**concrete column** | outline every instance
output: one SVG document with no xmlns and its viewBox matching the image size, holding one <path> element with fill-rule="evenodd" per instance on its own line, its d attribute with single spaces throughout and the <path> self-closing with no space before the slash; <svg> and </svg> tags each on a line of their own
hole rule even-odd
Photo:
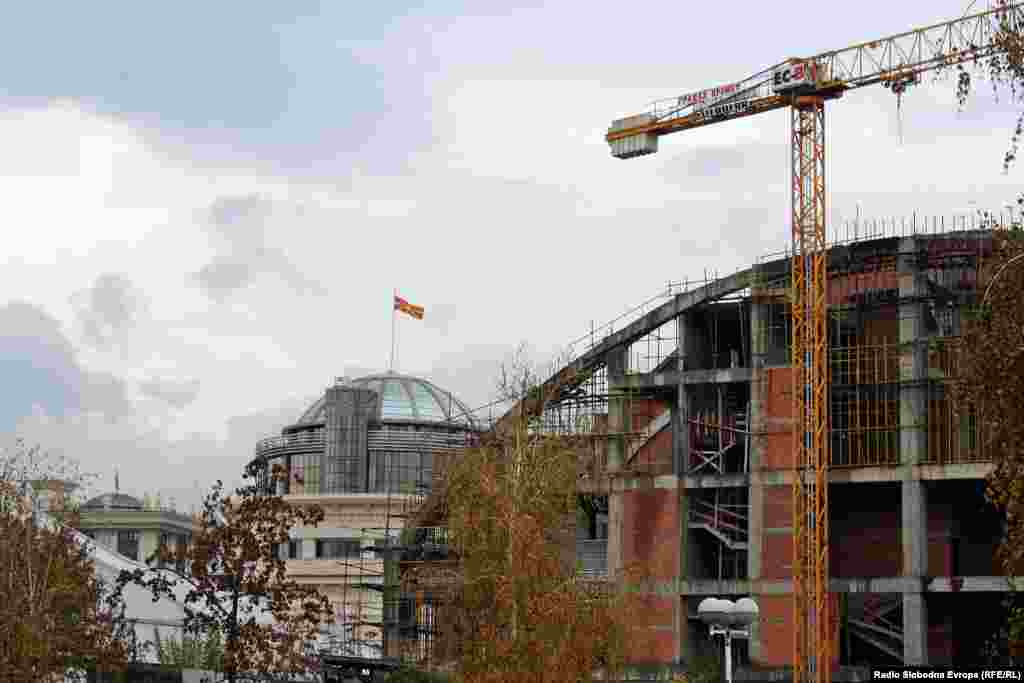
<svg viewBox="0 0 1024 683">
<path fill-rule="evenodd" d="M 302 539 L 301 544 L 300 555 L 299 559 L 307 560 L 316 559 L 316 539 Z"/>
<path fill-rule="evenodd" d="M 364 493 L 367 488 L 367 432 L 369 419 L 374 412 L 378 398 L 376 392 L 366 389 L 341 386 L 329 387 L 326 396 L 326 447 L 321 466 L 321 493 Z"/>
<path fill-rule="evenodd" d="M 624 382 L 625 371 L 627 366 L 627 348 L 620 348 L 610 351 L 606 358 L 606 368 L 609 397 L 608 404 L 608 430 L 612 435 L 605 442 L 607 460 L 606 467 L 611 480 L 609 496 L 609 530 L 607 555 L 608 571 L 610 576 L 619 576 L 623 567 L 622 554 L 623 526 L 624 520 L 623 511 L 622 480 L 615 475 L 622 469 L 626 452 L 626 439 L 620 434 L 628 429 L 627 403 L 619 392 Z"/>
<path fill-rule="evenodd" d="M 676 369 L 679 374 L 679 380 L 676 390 L 676 400 L 673 406 L 673 452 L 678 489 L 679 531 L 678 576 L 680 580 L 690 578 L 689 515 L 689 504 L 685 481 L 690 455 L 689 430 L 689 396 L 685 385 L 682 380 L 682 373 L 685 367 L 685 354 L 692 345 L 687 343 L 690 336 L 685 314 L 676 318 L 678 346 L 678 355 Z M 686 606 L 679 595 L 676 602 L 675 627 L 678 640 L 677 656 L 687 662 L 695 655 Z"/>
<path fill-rule="evenodd" d="M 924 325 L 923 305 L 920 298 L 926 290 L 923 274 L 918 271 L 916 260 L 917 239 L 905 238 L 900 241 L 898 268 L 900 301 L 899 308 L 900 436 L 902 575 L 910 581 L 903 597 L 903 617 L 904 623 L 903 644 L 905 665 L 928 665 L 928 619 L 926 597 L 923 592 L 925 577 L 927 573 L 927 492 L 924 481 L 914 478 L 913 466 L 922 461 L 926 455 L 927 441 L 927 409 L 925 381 L 927 377 L 927 335 Z"/>
<path fill-rule="evenodd" d="M 760 596 L 756 589 L 762 573 L 764 494 L 761 472 L 761 452 L 763 448 L 764 412 L 766 408 L 764 392 L 767 380 L 765 368 L 767 355 L 767 327 L 768 307 L 758 302 L 756 290 L 752 290 L 750 306 L 750 327 L 752 379 L 750 387 L 750 413 L 748 417 L 750 473 L 747 572 L 753 588 L 755 602 Z M 755 622 L 750 628 L 749 653 L 752 661 L 762 660 L 762 642 L 759 631 L 759 623 Z"/>
<path fill-rule="evenodd" d="M 674 470 L 680 477 L 684 477 L 687 471 L 690 455 L 689 430 L 688 426 L 689 412 L 689 399 L 686 386 L 681 380 L 677 386 L 675 403 L 673 407 L 673 446 L 675 466 Z M 686 313 L 676 318 L 678 346 L 677 366 L 676 370 L 681 374 L 685 369 L 685 360 L 688 350 L 691 346 L 687 341 L 689 334 Z"/>
<path fill-rule="evenodd" d="M 631 430 L 631 416 L 628 411 L 629 407 L 624 395 L 625 375 L 628 360 L 627 356 L 628 350 L 624 347 L 610 351 L 607 355 L 606 360 L 607 382 L 609 395 L 608 408 L 608 429 L 612 436 L 608 439 L 607 464 L 609 471 L 618 471 L 625 462 L 626 454 L 626 438 L 621 434 Z"/>
</svg>

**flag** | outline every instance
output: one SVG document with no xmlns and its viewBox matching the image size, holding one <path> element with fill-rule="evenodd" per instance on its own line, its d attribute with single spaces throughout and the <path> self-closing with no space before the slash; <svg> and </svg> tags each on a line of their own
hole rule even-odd
<svg viewBox="0 0 1024 683">
<path fill-rule="evenodd" d="M 398 296 L 394 296 L 394 310 L 399 310 L 417 319 L 423 319 L 424 313 L 424 308 L 421 306 L 413 305 L 406 300 Z"/>
</svg>

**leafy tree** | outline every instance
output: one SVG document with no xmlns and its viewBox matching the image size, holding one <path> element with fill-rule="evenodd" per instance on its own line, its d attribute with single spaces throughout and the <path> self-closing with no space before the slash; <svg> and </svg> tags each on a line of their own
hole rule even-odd
<svg viewBox="0 0 1024 683">
<path fill-rule="evenodd" d="M 1000 89 L 1008 91 L 1011 101 L 1024 102 L 1024 35 L 1021 31 L 1022 27 L 1015 21 L 1014 16 L 1008 9 L 1009 0 L 996 0 L 996 8 L 1003 10 L 997 14 L 997 29 L 987 37 L 986 42 L 972 45 L 968 48 L 967 61 L 937 70 L 940 76 L 955 67 L 956 79 L 956 96 L 961 107 L 970 97 L 974 80 L 972 74 L 987 76 L 996 95 Z M 1024 108 L 1018 114 L 1011 136 L 1009 147 L 1003 158 L 1004 172 L 1008 171 L 1016 159 L 1019 149 L 1019 143 L 1024 130 Z"/>
<path fill-rule="evenodd" d="M 165 569 L 124 571 L 117 580 L 119 590 L 130 582 L 150 590 L 155 600 L 164 597 L 173 599 L 180 585 L 187 590 L 183 598 L 185 633 L 193 638 L 213 631 L 224 635 L 223 669 L 229 681 L 235 682 L 240 673 L 274 670 L 289 673 L 308 673 L 318 667 L 318 660 L 308 654 L 304 646 L 317 638 L 319 625 L 331 617 L 329 601 L 312 586 L 303 586 L 287 578 L 285 562 L 278 556 L 278 548 L 289 541 L 289 529 L 298 524 L 315 527 L 323 518 L 323 510 L 316 506 L 293 507 L 278 495 L 265 495 L 254 483 L 237 489 L 234 496 L 228 495 L 219 480 L 204 499 L 199 528 L 187 546 L 159 547 L 152 558 L 165 565 Z M 283 467 L 274 465 L 272 477 L 276 482 L 287 476 Z M 244 478 L 255 480 L 256 470 L 248 468 Z M 261 623 L 261 615 L 273 616 L 273 623 Z"/>
<path fill-rule="evenodd" d="M 87 489 L 96 480 L 96 475 L 83 472 L 78 462 L 73 459 L 44 450 L 39 445 L 29 446 L 20 437 L 0 446 L 0 481 L 8 484 L 0 494 L 0 512 L 13 512 L 20 502 L 28 503 L 32 511 L 42 507 L 44 497 L 48 497 L 47 488 L 53 489 L 55 505 L 46 505 L 49 516 L 60 521 L 77 510 L 81 492 Z"/>
<path fill-rule="evenodd" d="M 0 515 L 0 668 L 6 681 L 44 681 L 70 673 L 82 678 L 85 669 L 119 670 L 128 660 L 127 625 L 117 617 L 122 615 L 120 597 L 98 578 L 88 544 L 82 542 L 69 527 L 36 518 L 32 513 L 32 501 L 18 495 L 19 487 L 12 481 L 0 481 L 0 497 L 6 504 Z"/>
<path fill-rule="evenodd" d="M 589 679 L 598 670 L 611 677 L 621 669 L 629 635 L 627 615 L 634 604 L 632 595 L 615 591 L 610 583 L 587 581 L 574 568 L 575 545 L 572 531 L 577 509 L 576 483 L 579 454 L 592 446 L 587 436 L 548 436 L 538 430 L 537 417 L 550 395 L 528 365 L 503 369 L 502 385 L 516 405 L 513 418 L 503 421 L 502 428 L 479 446 L 463 450 L 447 466 L 434 508 L 442 511 L 455 561 L 419 563 L 407 569 L 403 580 L 407 589 L 430 593 L 437 627 L 432 655 L 435 665 L 452 669 L 456 679 L 463 682 L 504 681 L 576 681 Z"/>
<path fill-rule="evenodd" d="M 952 388 L 952 397 L 959 413 L 973 416 L 979 426 L 979 446 L 995 465 L 986 480 L 986 496 L 1005 516 L 1004 532 L 997 558 L 1008 577 L 1017 575 L 1024 559 L 1024 421 L 1021 414 L 1024 395 L 1024 308 L 1020 304 L 1024 283 L 1024 233 L 1018 227 L 1010 230 L 995 230 L 993 236 L 995 253 L 979 279 L 979 300 L 965 326 L 959 354 L 959 378 Z M 1016 600 L 1011 597 L 1007 600 L 1008 629 L 1004 629 L 1003 637 L 1024 633 L 1024 610 L 1014 607 Z"/>
</svg>

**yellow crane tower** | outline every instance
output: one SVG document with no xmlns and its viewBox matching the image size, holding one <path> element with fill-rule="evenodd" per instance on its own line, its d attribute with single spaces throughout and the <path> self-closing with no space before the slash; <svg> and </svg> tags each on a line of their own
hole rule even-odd
<svg viewBox="0 0 1024 683">
<path fill-rule="evenodd" d="M 606 137 L 615 158 L 627 159 L 657 152 L 660 136 L 787 107 L 791 109 L 792 295 L 794 398 L 794 463 L 793 662 L 795 682 L 827 683 L 831 680 L 832 640 L 828 589 L 829 569 L 828 469 L 830 464 L 828 426 L 829 385 L 827 324 L 827 254 L 825 214 L 825 102 L 853 89 L 880 83 L 900 96 L 908 86 L 919 83 L 921 73 L 994 55 L 1004 49 L 991 39 L 1001 32 L 1012 33 L 1024 28 L 1024 4 L 1000 1 L 995 9 L 802 59 L 789 59 L 743 80 L 655 102 L 647 112 L 614 121 Z"/>
</svg>

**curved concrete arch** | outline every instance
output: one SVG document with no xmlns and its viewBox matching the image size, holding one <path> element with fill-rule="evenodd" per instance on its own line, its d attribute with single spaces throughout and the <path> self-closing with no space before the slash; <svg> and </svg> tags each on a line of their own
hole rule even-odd
<svg viewBox="0 0 1024 683">
<path fill-rule="evenodd" d="M 592 348 L 582 354 L 558 371 L 541 386 L 540 396 L 557 398 L 564 392 L 579 386 L 605 365 L 607 357 L 612 351 L 628 346 L 689 310 L 750 287 L 755 280 L 771 280 L 789 274 L 790 264 L 788 257 L 757 266 L 753 266 L 679 294 L 670 300 L 617 331 L 610 334 Z M 521 401 L 496 422 L 495 429 L 499 430 L 506 426 L 513 415 L 519 408 L 528 414 L 535 412 L 540 406 Z"/>
</svg>

